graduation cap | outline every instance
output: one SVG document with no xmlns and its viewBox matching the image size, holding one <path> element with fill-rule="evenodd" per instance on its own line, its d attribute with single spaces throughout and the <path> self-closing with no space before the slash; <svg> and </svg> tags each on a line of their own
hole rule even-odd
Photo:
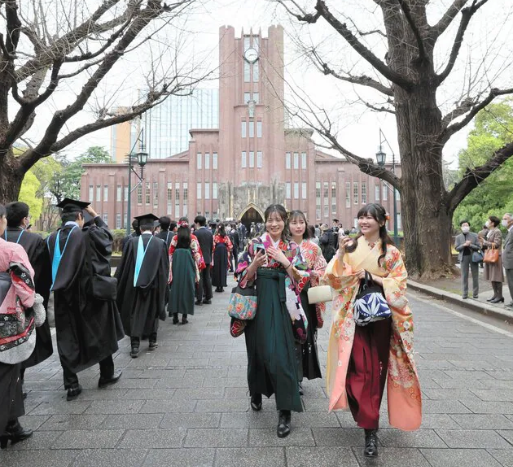
<svg viewBox="0 0 513 467">
<path fill-rule="evenodd" d="M 157 222 L 159 218 L 153 214 L 151 213 L 147 213 L 149 214 L 145 214 L 138 216 L 133 217 L 138 220 L 139 224 L 139 226 L 151 224 L 153 226 L 156 220 Z"/>
<path fill-rule="evenodd" d="M 62 214 L 70 213 L 81 212 L 91 204 L 90 202 L 87 202 L 66 198 L 58 204 L 57 203 L 57 207 L 62 208 Z"/>
</svg>

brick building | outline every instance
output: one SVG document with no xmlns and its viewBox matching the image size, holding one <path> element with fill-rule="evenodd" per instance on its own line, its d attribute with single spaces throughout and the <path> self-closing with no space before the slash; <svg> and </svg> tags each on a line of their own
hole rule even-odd
<svg viewBox="0 0 513 467">
<path fill-rule="evenodd" d="M 236 37 L 234 28 L 222 26 L 220 32 L 219 129 L 190 129 L 189 150 L 162 159 L 150 158 L 144 169 L 144 181 L 131 194 L 131 216 L 151 211 L 159 215 L 166 214 L 175 219 L 185 215 L 192 218 L 200 213 L 208 218 L 235 219 L 245 222 L 260 221 L 267 206 L 272 203 L 282 203 L 289 209 L 302 209 L 311 223 L 330 223 L 335 216 L 347 229 L 355 225 L 356 214 L 364 203 L 379 201 L 391 212 L 393 194 L 390 187 L 380 180 L 361 173 L 356 166 L 339 157 L 326 154 L 316 149 L 311 130 L 288 127 L 284 105 L 284 45 L 282 26 L 273 26 L 268 29 L 266 37 L 252 32 Z M 90 201 L 112 228 L 126 228 L 128 166 L 122 163 L 86 165 L 81 185 L 81 197 Z M 132 187 L 137 182 L 132 174 Z M 398 228 L 402 228 L 398 214 Z"/>
</svg>

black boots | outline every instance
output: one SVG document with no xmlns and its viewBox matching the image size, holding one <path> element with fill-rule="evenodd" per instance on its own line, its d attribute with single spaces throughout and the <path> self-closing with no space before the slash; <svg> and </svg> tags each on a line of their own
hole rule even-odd
<svg viewBox="0 0 513 467">
<path fill-rule="evenodd" d="M 173 325 L 177 325 L 179 323 L 178 314 L 179 313 L 174 313 L 173 316 Z"/>
<path fill-rule="evenodd" d="M 6 448 L 9 440 L 11 441 L 11 444 L 15 444 L 28 438 L 33 434 L 33 430 L 26 430 L 22 427 L 17 419 L 16 420 L 9 422 L 6 428 L 4 433 L 0 437 L 0 446 L 1 450 Z"/>
<path fill-rule="evenodd" d="M 182 316 L 182 320 L 181 324 L 183 325 L 188 324 L 187 315 L 183 314 Z"/>
<path fill-rule="evenodd" d="M 251 407 L 253 411 L 258 411 L 262 410 L 262 395 L 260 394 L 255 394 L 251 396 Z"/>
<path fill-rule="evenodd" d="M 67 401 L 71 401 L 77 399 L 78 397 L 82 392 L 82 387 L 80 384 L 76 383 L 67 389 L 67 398 L 66 396 Z"/>
<path fill-rule="evenodd" d="M 378 444 L 377 429 L 371 429 L 373 430 L 365 429 L 365 440 L 364 457 L 377 457 L 378 453 Z"/>
<path fill-rule="evenodd" d="M 283 438 L 287 437 L 290 433 L 291 427 L 290 429 L 291 419 L 291 410 L 279 410 L 279 417 L 277 429 L 277 435 L 279 438 Z"/>
</svg>

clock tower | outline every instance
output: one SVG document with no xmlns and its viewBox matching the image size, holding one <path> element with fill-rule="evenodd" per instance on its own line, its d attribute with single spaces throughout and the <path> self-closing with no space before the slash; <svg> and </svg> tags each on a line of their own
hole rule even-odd
<svg viewBox="0 0 513 467">
<path fill-rule="evenodd" d="M 227 164 L 224 171 L 226 178 L 220 187 L 220 215 L 224 211 L 227 217 L 237 217 L 250 205 L 260 206 L 264 210 L 266 205 L 276 202 L 284 202 L 284 188 L 276 181 L 284 179 L 280 172 L 282 165 L 278 161 L 284 159 L 285 149 L 284 124 L 284 51 L 283 30 L 282 26 L 272 26 L 268 29 L 266 38 L 260 31 L 256 33 L 243 31 L 240 38 L 236 37 L 234 27 L 221 27 L 220 32 L 220 80 L 219 159 L 222 164 Z"/>
</svg>

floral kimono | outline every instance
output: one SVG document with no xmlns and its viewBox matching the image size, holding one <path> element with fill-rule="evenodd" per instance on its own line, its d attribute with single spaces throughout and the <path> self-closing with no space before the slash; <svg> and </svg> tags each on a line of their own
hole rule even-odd
<svg viewBox="0 0 513 467">
<path fill-rule="evenodd" d="M 239 284 L 243 289 L 256 283 L 257 311 L 254 320 L 246 321 L 245 334 L 248 357 L 248 384 L 251 395 L 260 394 L 270 396 L 275 393 L 277 410 L 291 410 L 300 412 L 303 410 L 299 394 L 297 368 L 295 352 L 293 326 L 299 319 L 299 309 L 304 313 L 300 304 L 298 283 L 305 273 L 300 270 L 307 268 L 302 261 L 298 246 L 292 242 L 279 241 L 277 247 L 281 249 L 293 266 L 294 281 L 292 281 L 283 267 L 279 262 L 269 258 L 267 265 L 258 269 L 255 277 L 248 281 L 247 276 L 247 269 L 255 257 L 257 245 L 263 245 L 266 249 L 274 243 L 266 232 L 262 237 L 252 239 L 240 257 L 237 272 L 239 276 Z"/>
<path fill-rule="evenodd" d="M 378 266 L 378 258 L 382 254 L 380 240 L 372 247 L 360 236 L 356 250 L 344 255 L 344 264 L 340 266 L 341 274 L 339 275 L 339 260 L 335 257 L 330 263 L 326 271 L 325 278 L 337 294 L 333 302 L 333 320 L 329 342 L 327 368 L 327 388 L 329 395 L 329 410 L 348 408 L 348 395 L 346 389 L 346 381 L 355 333 L 355 323 L 353 317 L 353 304 L 359 288 L 359 280 L 355 274 L 362 269 L 383 278 L 383 287 L 386 299 L 392 312 L 391 334 L 389 351 L 387 385 L 389 422 L 392 426 L 407 431 L 417 430 L 421 423 L 422 414 L 421 393 L 419 381 L 413 356 L 413 317 L 405 296 L 407 275 L 399 249 L 387 244 L 387 253 L 381 266 Z"/>
<path fill-rule="evenodd" d="M 195 264 L 195 279 L 196 283 L 199 283 L 199 272 L 206 267 L 199 242 L 197 238 L 194 234 L 191 234 L 191 241 L 190 248 Z M 173 279 L 172 276 L 172 261 L 173 255 L 176 249 L 177 243 L 177 235 L 175 235 L 172 240 L 169 250 L 170 268 L 170 275 L 169 282 L 171 283 Z"/>
<path fill-rule="evenodd" d="M 303 240 L 300 245 L 301 256 L 306 265 L 305 275 L 300 279 L 301 289 L 301 303 L 308 320 L 307 339 L 305 343 L 297 346 L 298 366 L 299 372 L 298 376 L 300 381 L 305 377 L 310 380 L 322 377 L 321 367 L 319 361 L 317 347 L 317 329 L 323 327 L 323 318 L 325 310 L 325 303 L 320 303 L 316 305 L 310 305 L 308 302 L 308 296 L 307 292 L 310 287 L 318 286 L 320 279 L 324 274 L 327 264 L 319 246 L 310 240 Z"/>
</svg>

